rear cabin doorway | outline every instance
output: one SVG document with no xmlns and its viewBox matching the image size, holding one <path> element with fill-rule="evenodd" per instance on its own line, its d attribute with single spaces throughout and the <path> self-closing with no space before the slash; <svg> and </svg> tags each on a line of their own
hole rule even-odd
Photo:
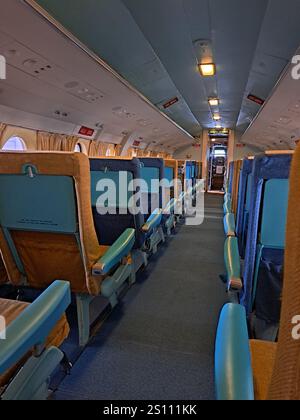
<svg viewBox="0 0 300 420">
<path fill-rule="evenodd" d="M 211 137 L 210 140 L 208 160 L 208 192 L 213 193 L 224 193 L 225 189 L 225 180 L 227 164 L 228 156 L 228 138 L 221 138 Z"/>
</svg>

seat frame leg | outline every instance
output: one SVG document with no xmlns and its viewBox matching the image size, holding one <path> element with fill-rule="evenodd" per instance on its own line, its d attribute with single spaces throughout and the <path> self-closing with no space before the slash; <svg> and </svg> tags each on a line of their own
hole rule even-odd
<svg viewBox="0 0 300 420">
<path fill-rule="evenodd" d="M 113 309 L 118 303 L 118 292 L 121 288 L 124 283 L 128 280 L 130 284 L 130 282 L 135 280 L 135 276 L 133 264 L 128 264 L 124 265 L 120 265 L 112 276 L 106 278 L 103 282 L 101 286 L 101 295 L 108 299 Z M 134 272 L 134 277 L 133 275 Z"/>
<path fill-rule="evenodd" d="M 167 235 L 169 238 L 172 234 L 172 230 L 175 229 L 176 225 L 175 215 L 173 214 L 171 214 L 165 225 L 166 231 L 167 231 Z"/>
<path fill-rule="evenodd" d="M 128 282 L 130 286 L 134 285 L 136 282 L 136 273 L 135 268 L 133 263 L 131 266 L 131 273 L 129 277 Z"/>
<path fill-rule="evenodd" d="M 118 296 L 116 292 L 113 292 L 109 297 L 108 299 L 112 308 L 114 308 L 118 305 L 119 299 L 118 301 Z"/>
<path fill-rule="evenodd" d="M 78 323 L 79 345 L 80 347 L 84 347 L 88 343 L 90 336 L 90 304 L 93 299 L 93 297 L 89 295 L 81 294 L 76 294 L 77 316 Z"/>
<path fill-rule="evenodd" d="M 166 238 L 162 227 L 161 225 L 158 230 L 159 235 L 160 239 L 161 242 L 165 243 L 166 242 Z"/>
<path fill-rule="evenodd" d="M 152 254 L 156 254 L 158 250 L 158 246 L 161 242 L 164 243 L 166 242 L 165 234 L 164 233 L 162 225 L 155 230 L 151 236 L 150 241 L 150 250 L 149 248 L 150 254 L 152 251 Z"/>
<path fill-rule="evenodd" d="M 49 378 L 64 357 L 63 353 L 57 347 L 51 347 L 45 350 L 41 355 L 37 357 L 33 356 L 28 360 L 6 389 L 2 395 L 0 400 L 46 400 L 49 396 Z"/>
<path fill-rule="evenodd" d="M 142 267 L 146 268 L 148 264 L 148 260 L 147 253 L 139 249 L 137 249 L 132 252 L 133 265 L 134 267 L 134 272 L 137 273 L 140 269 Z"/>
</svg>

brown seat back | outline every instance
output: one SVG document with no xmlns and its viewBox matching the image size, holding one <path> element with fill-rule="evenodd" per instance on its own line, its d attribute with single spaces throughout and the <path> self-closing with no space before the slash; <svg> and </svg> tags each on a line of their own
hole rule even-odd
<svg viewBox="0 0 300 420">
<path fill-rule="evenodd" d="M 300 316 L 300 147 L 299 145 L 294 156 L 290 178 L 290 190 L 285 258 L 285 266 L 283 299 L 280 332 L 275 364 L 268 398 L 272 400 L 300 400 L 300 339 L 296 339 L 294 330 L 296 326 L 293 322 L 296 316 Z"/>
<path fill-rule="evenodd" d="M 3 204 L 0 210 L 0 245 L 3 257 L 10 281 L 17 286 L 23 283 L 36 288 L 44 288 L 57 279 L 70 281 L 72 292 L 81 293 L 89 293 L 95 295 L 99 293 L 101 279 L 92 276 L 92 267 L 103 254 L 103 249 L 99 245 L 94 226 L 91 207 L 90 178 L 89 160 L 85 155 L 76 153 L 39 153 L 0 153 L 0 199 Z"/>
</svg>

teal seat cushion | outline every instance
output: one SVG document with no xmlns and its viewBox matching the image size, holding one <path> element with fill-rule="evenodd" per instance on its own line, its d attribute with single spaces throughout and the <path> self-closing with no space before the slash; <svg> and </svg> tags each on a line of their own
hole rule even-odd
<svg viewBox="0 0 300 420">
<path fill-rule="evenodd" d="M 289 179 L 272 179 L 265 183 L 263 208 L 261 226 L 260 243 L 264 246 L 270 248 L 285 248 L 286 225 L 288 205 L 289 185 Z"/>
</svg>

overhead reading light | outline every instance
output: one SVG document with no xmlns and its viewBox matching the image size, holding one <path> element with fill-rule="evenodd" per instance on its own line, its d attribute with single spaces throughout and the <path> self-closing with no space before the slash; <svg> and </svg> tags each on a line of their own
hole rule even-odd
<svg viewBox="0 0 300 420">
<path fill-rule="evenodd" d="M 215 121 L 220 121 L 221 120 L 221 116 L 219 114 L 215 114 L 214 113 L 213 118 Z"/>
<path fill-rule="evenodd" d="M 215 75 L 216 73 L 216 65 L 213 63 L 209 63 L 205 64 L 199 64 L 199 68 L 200 74 L 204 77 L 210 77 Z"/>
<path fill-rule="evenodd" d="M 196 55 L 198 62 L 199 70 L 200 74 L 204 77 L 214 76 L 216 73 L 216 66 L 214 63 L 213 54 L 213 50 L 212 41 L 208 39 L 199 39 L 193 42 Z"/>
<path fill-rule="evenodd" d="M 208 100 L 210 106 L 214 107 L 219 105 L 219 99 L 217 98 L 210 98 L 209 101 Z"/>
</svg>

